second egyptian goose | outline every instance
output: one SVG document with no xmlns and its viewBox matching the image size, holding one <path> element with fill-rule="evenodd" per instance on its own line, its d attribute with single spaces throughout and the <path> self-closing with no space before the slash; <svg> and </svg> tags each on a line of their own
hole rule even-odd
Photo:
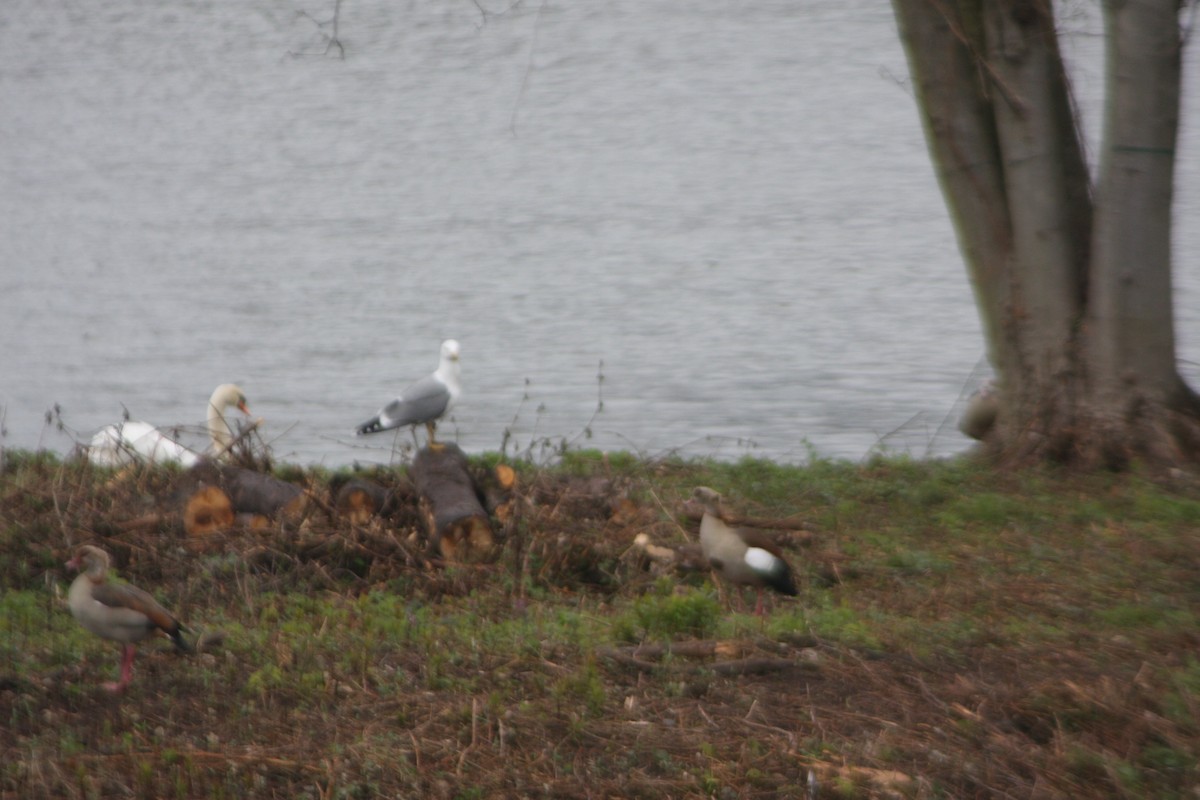
<svg viewBox="0 0 1200 800">
<path fill-rule="evenodd" d="M 182 635 L 184 626 L 148 593 L 132 585 L 112 583 L 107 580 L 110 561 L 107 552 L 97 547 L 84 544 L 67 564 L 68 569 L 82 570 L 72 583 L 68 595 L 68 604 L 72 614 L 84 628 L 103 638 L 121 642 L 123 646 L 120 682 L 103 684 L 107 690 L 118 692 L 124 690 L 132 679 L 132 669 L 137 643 L 156 631 L 163 631 L 181 651 L 190 652 L 192 648 Z"/>
<path fill-rule="evenodd" d="M 705 557 L 712 568 L 724 579 L 734 584 L 754 587 L 758 595 L 755 614 L 761 615 L 763 611 L 762 591 L 765 586 L 788 596 L 795 596 L 797 591 L 792 572 L 779 547 L 766 535 L 753 529 L 731 527 L 723 520 L 720 494 L 707 487 L 697 487 L 693 492 L 693 498 L 703 510 L 700 528 L 700 542 Z"/>
</svg>

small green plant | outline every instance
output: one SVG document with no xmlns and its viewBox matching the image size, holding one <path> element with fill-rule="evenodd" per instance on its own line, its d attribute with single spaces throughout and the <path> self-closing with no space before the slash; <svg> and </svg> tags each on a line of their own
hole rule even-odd
<svg viewBox="0 0 1200 800">
<path fill-rule="evenodd" d="M 952 562 L 927 550 L 902 550 L 894 553 L 887 558 L 886 563 L 889 567 L 901 573 L 916 575 L 947 572 L 953 567 Z"/>
<path fill-rule="evenodd" d="M 1194 724 L 1197 717 L 1197 710 L 1200 710 L 1200 660 L 1194 655 L 1189 655 L 1183 667 L 1174 670 L 1169 674 L 1170 686 L 1165 698 L 1165 709 L 1169 718 L 1181 724 Z"/>
<path fill-rule="evenodd" d="M 855 609 L 847 604 L 834 605 L 826 600 L 806 612 L 810 629 L 820 637 L 827 638 L 847 645 L 874 648 L 880 647 L 880 641 L 873 625 Z"/>
<path fill-rule="evenodd" d="M 681 637 L 708 638 L 716 631 L 722 618 L 721 606 L 710 594 L 693 589 L 686 589 L 682 592 L 654 593 L 637 599 L 631 611 L 615 624 L 614 629 L 618 636 L 627 640 L 653 639 L 660 640 L 670 640 Z"/>
<path fill-rule="evenodd" d="M 593 659 L 589 659 L 582 667 L 571 674 L 563 677 L 554 685 L 553 694 L 560 706 L 573 708 L 580 712 L 581 716 L 592 718 L 601 716 L 607 705 L 607 695 L 602 678 Z"/>
<path fill-rule="evenodd" d="M 268 664 L 251 673 L 247 679 L 245 685 L 246 691 L 257 695 L 263 700 L 273 691 L 285 685 L 285 677 L 280 667 L 274 664 Z"/>
</svg>

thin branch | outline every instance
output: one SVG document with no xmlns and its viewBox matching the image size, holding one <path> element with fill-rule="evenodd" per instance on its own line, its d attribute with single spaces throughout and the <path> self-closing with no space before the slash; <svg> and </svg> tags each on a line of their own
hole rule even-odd
<svg viewBox="0 0 1200 800">
<path fill-rule="evenodd" d="M 311 52 L 288 52 L 294 57 L 310 55 L 328 55 L 331 49 L 337 47 L 339 59 L 344 60 L 345 56 L 344 48 L 340 41 L 339 35 L 340 19 L 340 8 L 343 0 L 336 0 L 332 19 L 322 23 L 306 11 L 297 12 L 297 17 L 307 18 L 317 27 L 320 34 L 325 40 L 325 49 L 319 53 Z M 327 24 L 332 24 L 332 35 L 326 34 L 324 29 Z"/>
<path fill-rule="evenodd" d="M 548 0 L 543 0 L 536 13 L 532 39 L 526 67 L 514 106 L 510 122 L 510 131 L 513 137 L 516 138 L 516 122 L 520 104 L 524 96 L 531 72 L 533 68 L 533 63 L 539 38 L 540 26 L 543 11 L 546 7 Z"/>
</svg>

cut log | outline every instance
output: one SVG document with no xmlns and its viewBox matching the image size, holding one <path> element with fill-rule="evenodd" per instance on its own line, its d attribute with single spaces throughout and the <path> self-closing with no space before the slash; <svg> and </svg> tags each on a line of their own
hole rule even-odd
<svg viewBox="0 0 1200 800">
<path fill-rule="evenodd" d="M 675 549 L 658 545 L 651 543 L 650 538 L 646 533 L 639 533 L 634 540 L 634 547 L 641 550 L 651 560 L 659 563 L 670 564 L 675 563 L 679 558 L 679 554 Z"/>
<path fill-rule="evenodd" d="M 516 481 L 516 472 L 511 466 L 504 464 L 499 464 L 494 468 L 494 473 L 497 484 L 502 489 L 510 491 L 515 487 Z"/>
<path fill-rule="evenodd" d="M 354 478 L 345 484 L 338 491 L 335 502 L 337 513 L 352 524 L 359 525 L 365 524 L 374 516 L 389 516 L 397 510 L 398 502 L 395 492 L 381 486 Z"/>
<path fill-rule="evenodd" d="M 222 487 L 229 495 L 236 512 L 258 514 L 271 518 L 281 517 L 290 518 L 302 515 L 307 506 L 307 498 L 302 487 L 281 480 L 271 475 L 237 467 L 222 467 Z"/>
<path fill-rule="evenodd" d="M 281 517 L 291 519 L 301 517 L 308 509 L 309 499 L 303 488 L 270 475 L 239 467 L 219 464 L 206 460 L 194 467 L 190 474 L 201 486 L 200 492 L 207 488 L 217 488 L 227 496 L 233 512 L 237 514 L 257 514 L 273 519 Z"/>
<path fill-rule="evenodd" d="M 248 512 L 240 512 L 236 514 L 235 521 L 239 527 L 245 530 L 256 531 L 269 529 L 272 526 L 271 519 L 261 514 Z"/>
<path fill-rule="evenodd" d="M 464 453 L 454 444 L 442 444 L 433 448 L 427 447 L 419 451 L 409 470 L 420 499 L 429 534 L 430 550 L 448 561 L 469 562 L 487 559 L 495 548 L 495 538 L 488 515 L 482 506 Z"/>
<path fill-rule="evenodd" d="M 639 533 L 635 538 L 630 550 L 642 553 L 649 561 L 662 567 L 670 567 L 680 572 L 709 571 L 711 567 L 699 544 L 689 543 L 669 547 L 654 544 L 646 533 Z"/>
<path fill-rule="evenodd" d="M 481 487 L 484 506 L 489 515 L 496 518 L 503 524 L 507 525 L 515 516 L 517 473 L 510 465 L 498 464 L 490 471 L 482 475 L 477 483 L 477 489 Z"/>
<path fill-rule="evenodd" d="M 185 532 L 190 536 L 204 536 L 225 531 L 233 525 L 235 517 L 234 509 L 229 497 L 221 488 L 211 485 L 202 485 L 188 496 L 184 504 L 183 521 Z"/>
</svg>

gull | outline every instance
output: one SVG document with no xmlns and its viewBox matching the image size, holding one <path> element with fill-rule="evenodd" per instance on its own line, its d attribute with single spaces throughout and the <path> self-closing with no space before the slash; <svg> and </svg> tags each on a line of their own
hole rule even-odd
<svg viewBox="0 0 1200 800">
<path fill-rule="evenodd" d="M 382 408 L 376 415 L 356 427 L 356 435 L 372 434 L 404 426 L 425 425 L 428 433 L 429 446 L 436 448 L 440 447 L 435 438 L 436 422 L 447 414 L 461 396 L 460 367 L 459 361 L 460 345 L 456 340 L 447 339 L 441 345 L 439 366 L 436 371 L 409 386 L 395 399 Z"/>
</svg>

